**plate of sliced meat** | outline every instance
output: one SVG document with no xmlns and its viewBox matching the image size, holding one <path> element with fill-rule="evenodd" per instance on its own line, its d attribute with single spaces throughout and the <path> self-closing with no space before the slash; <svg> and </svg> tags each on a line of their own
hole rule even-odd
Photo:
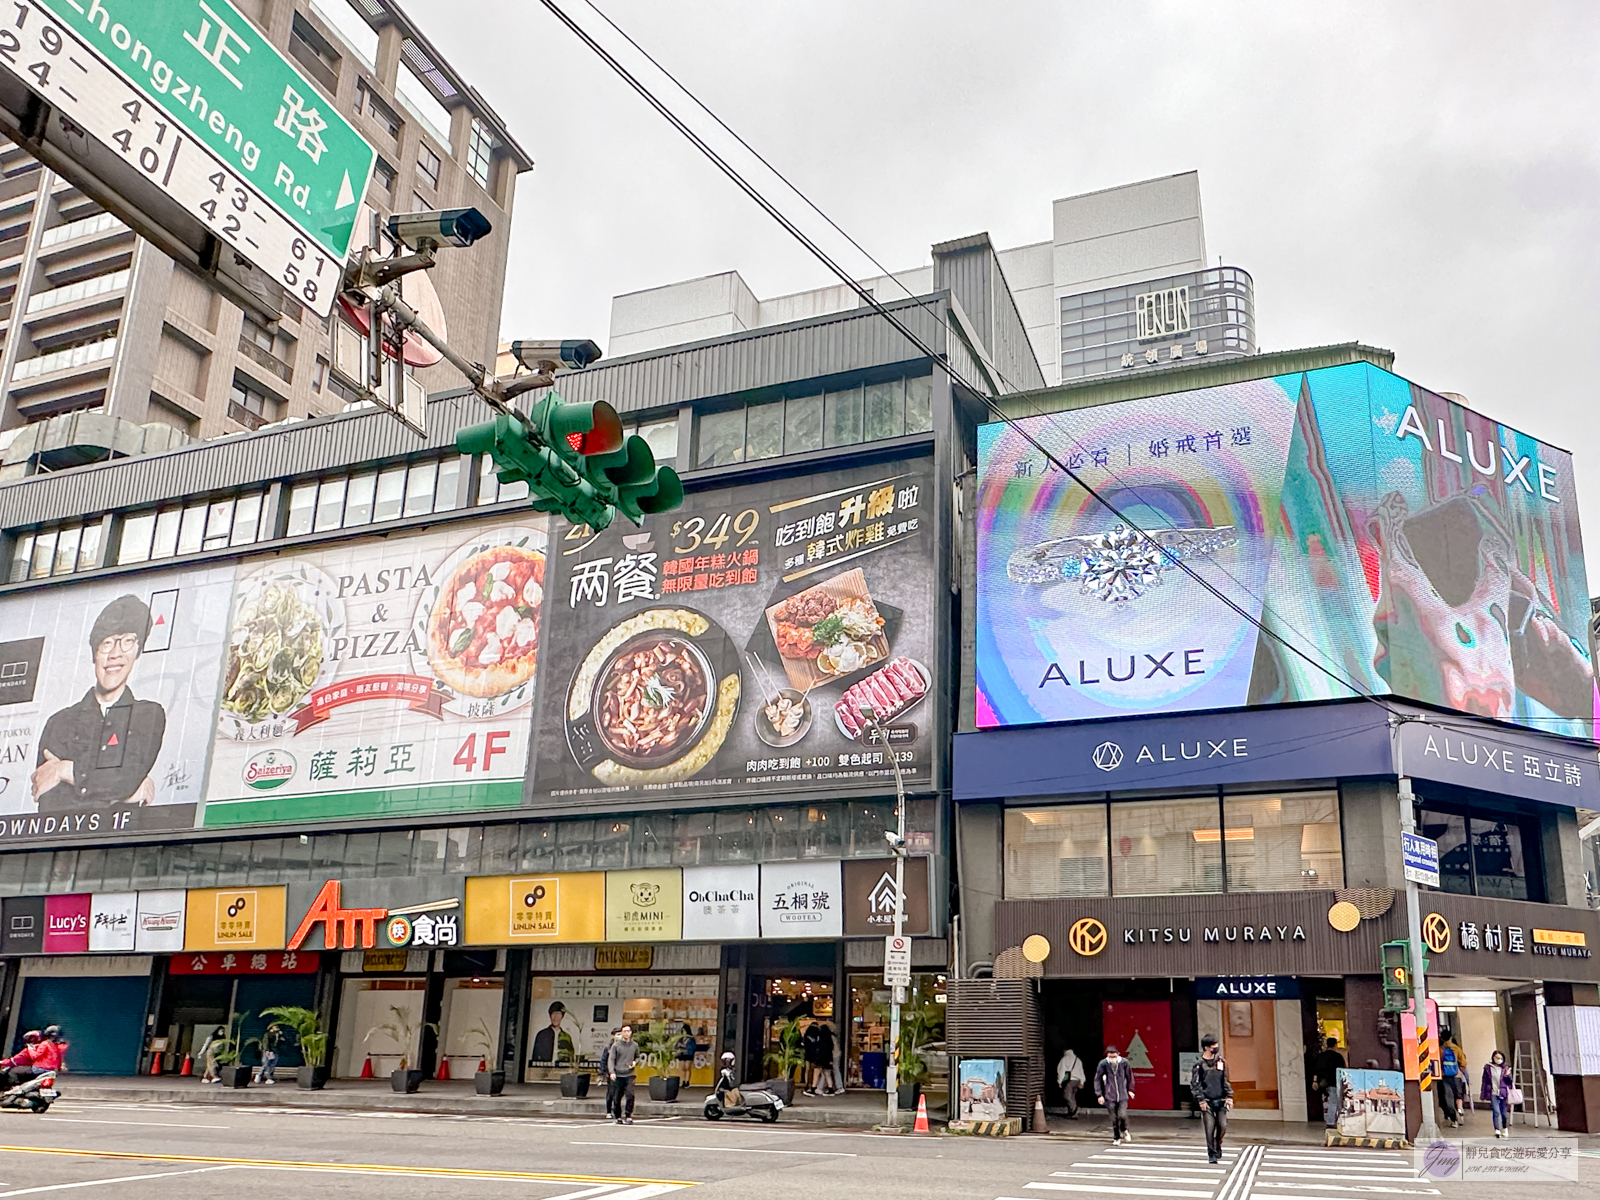
<svg viewBox="0 0 1600 1200">
<path fill-rule="evenodd" d="M 879 724 L 886 724 L 902 717 L 925 698 L 931 687 L 931 674 L 923 664 L 906 656 L 898 656 L 847 688 L 834 705 L 835 721 L 841 732 L 851 740 L 861 741 L 867 725 L 861 714 L 862 707 L 872 707 Z"/>
</svg>

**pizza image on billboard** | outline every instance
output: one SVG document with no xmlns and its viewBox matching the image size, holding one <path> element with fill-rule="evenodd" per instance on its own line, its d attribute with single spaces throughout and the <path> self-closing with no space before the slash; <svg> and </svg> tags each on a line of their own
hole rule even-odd
<svg viewBox="0 0 1600 1200">
<path fill-rule="evenodd" d="M 977 724 L 991 727 L 1387 694 L 1570 736 L 1592 737 L 1596 706 L 1585 570 L 1571 455 L 1364 362 L 1029 418 L 1018 423 L 1101 497 L 1050 464 L 1017 430 L 998 423 L 979 429 Z"/>
</svg>

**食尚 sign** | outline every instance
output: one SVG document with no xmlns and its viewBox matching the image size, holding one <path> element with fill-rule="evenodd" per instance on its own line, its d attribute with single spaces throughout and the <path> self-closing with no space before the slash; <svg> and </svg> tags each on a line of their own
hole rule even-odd
<svg viewBox="0 0 1600 1200">
<path fill-rule="evenodd" d="M 278 278 L 295 298 L 325 317 L 336 292 L 358 209 L 374 165 L 375 152 L 337 109 L 227 0 L 36 0 L 20 9 L 15 34 L 21 44 L 12 68 L 29 87 L 72 117 L 94 140 L 136 165 L 231 247 Z"/>
<path fill-rule="evenodd" d="M 911 980 L 911 938 L 907 936 L 898 936 L 890 934 L 885 939 L 885 956 L 883 980 L 886 987 L 909 987 Z"/>
<path fill-rule="evenodd" d="M 1410 832 L 1402 832 L 1402 850 L 1404 877 L 1409 881 L 1434 887 L 1440 886 L 1438 845 L 1435 841 Z"/>
</svg>

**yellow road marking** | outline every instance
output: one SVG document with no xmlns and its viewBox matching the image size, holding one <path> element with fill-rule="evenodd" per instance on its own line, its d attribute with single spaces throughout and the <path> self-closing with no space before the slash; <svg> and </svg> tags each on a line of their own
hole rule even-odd
<svg viewBox="0 0 1600 1200">
<path fill-rule="evenodd" d="M 609 1183 L 633 1185 L 657 1184 L 683 1187 L 696 1186 L 696 1181 L 611 1177 L 583 1174 L 497 1171 L 461 1168 L 283 1160 L 264 1160 L 209 1156 L 162 1154 L 29 1146 L 0 1146 L 0 1153 L 17 1153 L 90 1157 L 142 1161 L 341 1171 L 533 1181 Z"/>
</svg>

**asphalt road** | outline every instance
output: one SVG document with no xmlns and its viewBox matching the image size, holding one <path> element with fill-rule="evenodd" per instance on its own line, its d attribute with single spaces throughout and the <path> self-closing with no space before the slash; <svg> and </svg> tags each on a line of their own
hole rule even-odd
<svg viewBox="0 0 1600 1200">
<path fill-rule="evenodd" d="M 873 1200 L 1068 1200 L 1092 1195 L 1121 1200 L 1506 1200 L 1508 1185 L 1434 1183 L 1416 1179 L 1409 1154 L 1252 1143 L 1238 1136 L 1219 1167 L 1211 1167 L 1193 1136 L 1115 1148 L 1087 1140 L 922 1138 L 729 1122 L 713 1125 L 688 1115 L 622 1126 L 578 1118 L 501 1118 L 64 1100 L 45 1115 L 0 1113 L 0 1196 L 105 1196 L 126 1200 L 157 1200 L 191 1192 L 235 1198 L 381 1196 L 388 1200 L 471 1198 L 475 1200 L 637 1200 L 680 1193 L 684 1200 L 863 1197 Z M 1600 1149 L 1583 1149 L 1579 1184 L 1514 1185 L 1520 1200 L 1600 1200 Z"/>
</svg>

